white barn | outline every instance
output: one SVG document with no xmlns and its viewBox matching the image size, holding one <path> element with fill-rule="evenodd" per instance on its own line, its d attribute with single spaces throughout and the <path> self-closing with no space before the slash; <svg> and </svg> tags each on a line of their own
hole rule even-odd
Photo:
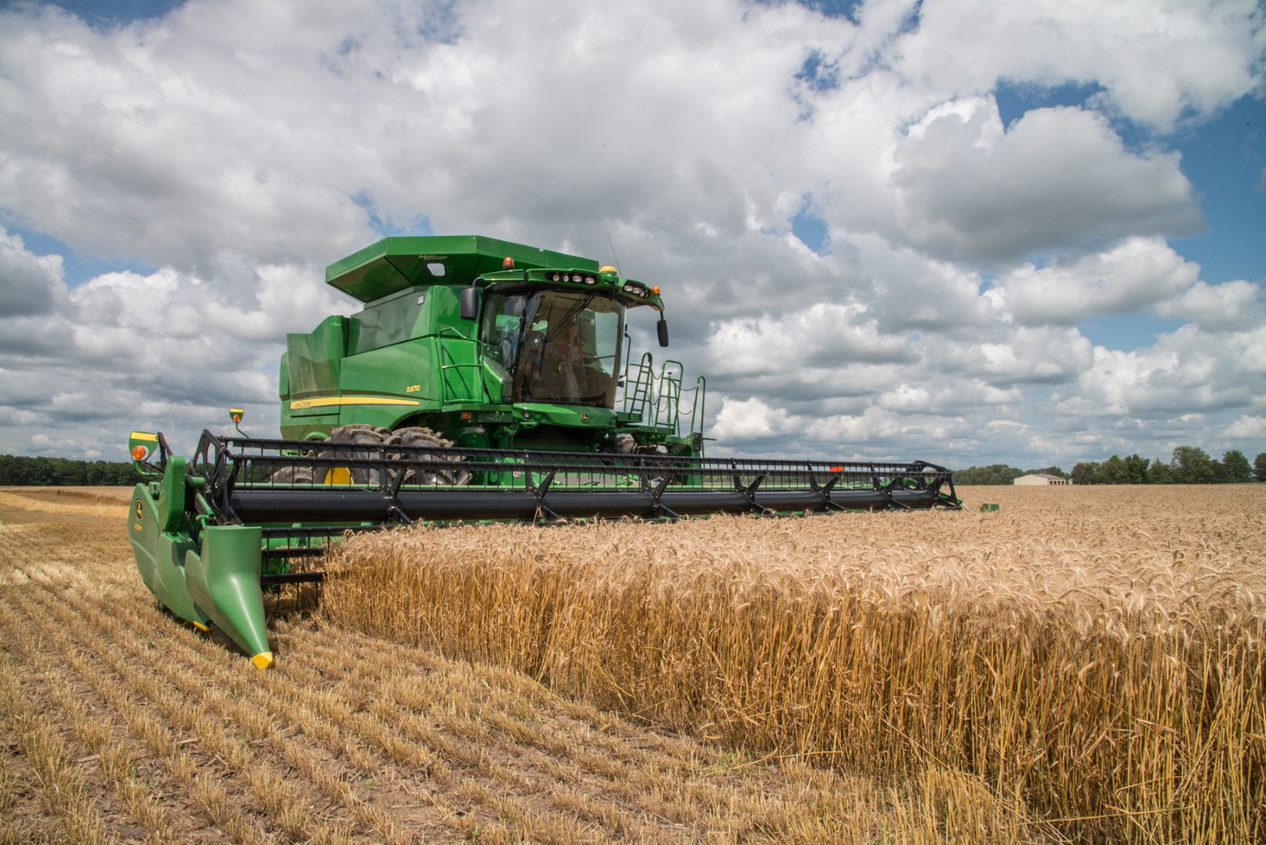
<svg viewBox="0 0 1266 845">
<path fill-rule="evenodd" d="M 1071 485 L 1071 480 L 1058 476 L 1042 473 L 1024 475 L 1019 477 L 1014 480 L 1014 485 L 1019 486 L 1048 486 Z"/>
</svg>

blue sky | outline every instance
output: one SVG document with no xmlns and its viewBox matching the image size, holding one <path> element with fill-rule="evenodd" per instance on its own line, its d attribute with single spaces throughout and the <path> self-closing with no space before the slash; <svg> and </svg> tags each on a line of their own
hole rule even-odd
<svg viewBox="0 0 1266 845">
<path fill-rule="evenodd" d="M 1254 0 L 1122 1 L 1109 19 L 1062 3 L 954 2 L 750 3 L 733 0 L 613 8 L 563 0 L 539 5 L 389 2 L 123 1 L 0 5 L 0 452 L 116 457 L 132 426 L 164 429 L 179 443 L 223 422 L 223 405 L 244 404 L 261 434 L 276 428 L 276 368 L 283 336 L 356 305 L 323 288 L 322 267 L 384 234 L 478 232 L 607 259 L 614 243 L 627 273 L 663 283 L 673 324 L 674 355 L 709 378 L 709 427 L 718 453 L 914 458 L 965 464 L 1065 465 L 1131 451 L 1162 458 L 1178 445 L 1266 452 L 1266 79 L 1266 15 Z"/>
</svg>

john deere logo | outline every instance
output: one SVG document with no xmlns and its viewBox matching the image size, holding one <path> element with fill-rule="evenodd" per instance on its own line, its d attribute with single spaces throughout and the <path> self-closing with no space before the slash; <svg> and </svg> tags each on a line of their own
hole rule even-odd
<svg viewBox="0 0 1266 845">
<path fill-rule="evenodd" d="M 143 513 L 142 504 L 141 500 L 136 500 L 135 507 L 135 512 L 137 520 L 143 520 Z"/>
</svg>

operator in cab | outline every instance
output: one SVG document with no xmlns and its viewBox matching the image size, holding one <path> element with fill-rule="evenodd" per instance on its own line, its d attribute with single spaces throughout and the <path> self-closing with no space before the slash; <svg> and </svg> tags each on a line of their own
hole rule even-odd
<svg viewBox="0 0 1266 845">
<path fill-rule="evenodd" d="M 560 336 L 552 340 L 546 348 L 545 360 L 546 378 L 552 388 L 551 392 L 561 401 L 577 403 L 589 392 L 586 388 L 588 380 L 587 365 L 592 362 L 587 360 L 579 324 L 574 319 L 563 325 Z"/>
<path fill-rule="evenodd" d="M 488 300 L 481 337 L 490 362 L 502 369 L 512 381 L 512 401 L 557 403 L 607 408 L 613 408 L 623 326 L 623 307 L 610 298 L 587 294 L 546 290 L 542 292 L 494 294 Z"/>
</svg>

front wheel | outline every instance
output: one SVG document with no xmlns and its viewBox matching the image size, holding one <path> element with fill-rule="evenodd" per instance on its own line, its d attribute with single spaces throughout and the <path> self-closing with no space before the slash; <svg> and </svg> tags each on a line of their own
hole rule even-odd
<svg viewBox="0 0 1266 845">
<path fill-rule="evenodd" d="M 471 472 L 460 467 L 463 456 L 450 453 L 454 444 L 427 427 L 405 427 L 392 432 L 386 442 L 391 458 L 406 465 L 403 484 L 461 486 L 470 482 Z M 392 452 L 391 447 L 406 447 Z M 410 461 L 417 461 L 417 465 L 410 465 Z"/>
<path fill-rule="evenodd" d="M 388 429 L 364 424 L 351 424 L 334 429 L 325 444 L 351 444 L 362 448 L 348 451 L 330 449 L 317 451 L 318 458 L 339 457 L 349 458 L 354 461 L 370 461 L 380 458 L 383 453 L 382 448 L 389 439 L 391 434 Z M 348 483 L 359 485 L 377 485 L 382 483 L 383 477 L 382 470 L 363 466 L 352 465 L 346 468 L 339 467 L 329 473 L 324 480 L 328 483 Z M 339 470 L 346 472 L 346 480 L 339 478 Z"/>
</svg>

